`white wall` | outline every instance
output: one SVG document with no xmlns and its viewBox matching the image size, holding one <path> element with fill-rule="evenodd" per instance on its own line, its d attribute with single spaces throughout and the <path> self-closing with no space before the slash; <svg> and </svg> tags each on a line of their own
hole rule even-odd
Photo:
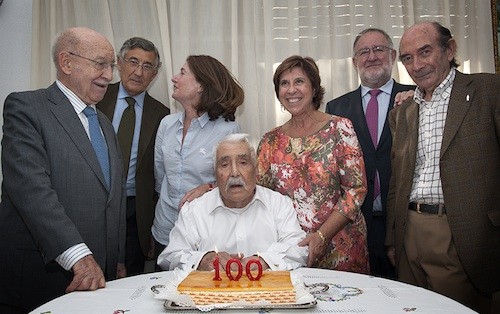
<svg viewBox="0 0 500 314">
<path fill-rule="evenodd" d="M 3 106 L 5 98 L 12 92 L 30 89 L 30 73 L 31 51 L 32 17 L 32 0 L 4 0 L 0 7 L 0 68 L 2 76 L 0 79 L 0 103 L 3 113 Z M 0 115 L 0 125 L 3 125 L 3 117 Z M 0 129 L 0 138 L 4 134 Z M 2 177 L 0 170 L 0 180 Z"/>
</svg>

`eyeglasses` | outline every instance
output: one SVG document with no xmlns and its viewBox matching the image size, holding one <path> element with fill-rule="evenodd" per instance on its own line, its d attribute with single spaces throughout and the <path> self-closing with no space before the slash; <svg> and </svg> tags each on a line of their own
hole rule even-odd
<svg viewBox="0 0 500 314">
<path fill-rule="evenodd" d="M 71 55 L 93 62 L 93 65 L 95 69 L 101 71 L 107 69 L 109 66 L 113 71 L 116 67 L 116 63 L 114 62 L 106 62 L 94 60 L 80 55 L 76 54 L 72 52 L 67 52 Z"/>
<path fill-rule="evenodd" d="M 355 52 L 354 57 L 357 58 L 366 59 L 369 57 L 371 50 L 377 57 L 381 57 L 386 51 L 391 50 L 392 50 L 392 48 L 385 46 L 374 46 L 371 48 L 367 48 L 359 49 L 359 50 Z"/>
<path fill-rule="evenodd" d="M 123 58 L 124 61 L 129 64 L 131 68 L 136 69 L 140 66 L 144 72 L 153 72 L 156 68 L 156 67 L 149 63 L 143 63 L 141 64 L 138 60 L 133 58 L 127 59 Z"/>
</svg>

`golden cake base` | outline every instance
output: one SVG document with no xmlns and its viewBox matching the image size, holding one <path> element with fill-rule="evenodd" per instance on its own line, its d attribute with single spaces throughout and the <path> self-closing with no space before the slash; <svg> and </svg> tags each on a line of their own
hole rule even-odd
<svg viewBox="0 0 500 314">
<path fill-rule="evenodd" d="M 245 274 L 237 281 L 230 281 L 225 274 L 221 274 L 222 281 L 213 281 L 214 272 L 206 271 L 192 271 L 178 286 L 179 293 L 190 295 L 196 305 L 204 305 L 226 303 L 232 303 L 242 301 L 253 303 L 264 300 L 274 304 L 291 304 L 296 302 L 296 295 L 295 290 L 292 284 L 289 271 L 264 271 L 259 281 L 250 281 Z"/>
</svg>

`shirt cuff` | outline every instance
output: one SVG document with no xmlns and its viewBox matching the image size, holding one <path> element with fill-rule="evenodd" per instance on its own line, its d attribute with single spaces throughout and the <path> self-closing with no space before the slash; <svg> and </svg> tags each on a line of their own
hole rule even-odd
<svg viewBox="0 0 500 314">
<path fill-rule="evenodd" d="M 70 271 L 76 262 L 77 262 L 84 257 L 93 254 L 85 243 L 80 243 L 73 246 L 64 251 L 62 254 L 55 258 L 55 261 L 62 266 L 65 270 Z"/>
</svg>

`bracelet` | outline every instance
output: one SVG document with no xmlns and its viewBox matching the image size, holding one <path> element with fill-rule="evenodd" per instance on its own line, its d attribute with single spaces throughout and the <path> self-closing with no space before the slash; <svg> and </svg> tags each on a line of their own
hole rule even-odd
<svg viewBox="0 0 500 314">
<path fill-rule="evenodd" d="M 340 214 L 350 221 L 351 220 L 347 215 L 342 209 L 339 209 L 338 213 Z"/>
<path fill-rule="evenodd" d="M 324 245 L 326 244 L 326 240 L 324 236 L 320 230 L 318 229 L 316 232 L 322 240 Z"/>
</svg>

